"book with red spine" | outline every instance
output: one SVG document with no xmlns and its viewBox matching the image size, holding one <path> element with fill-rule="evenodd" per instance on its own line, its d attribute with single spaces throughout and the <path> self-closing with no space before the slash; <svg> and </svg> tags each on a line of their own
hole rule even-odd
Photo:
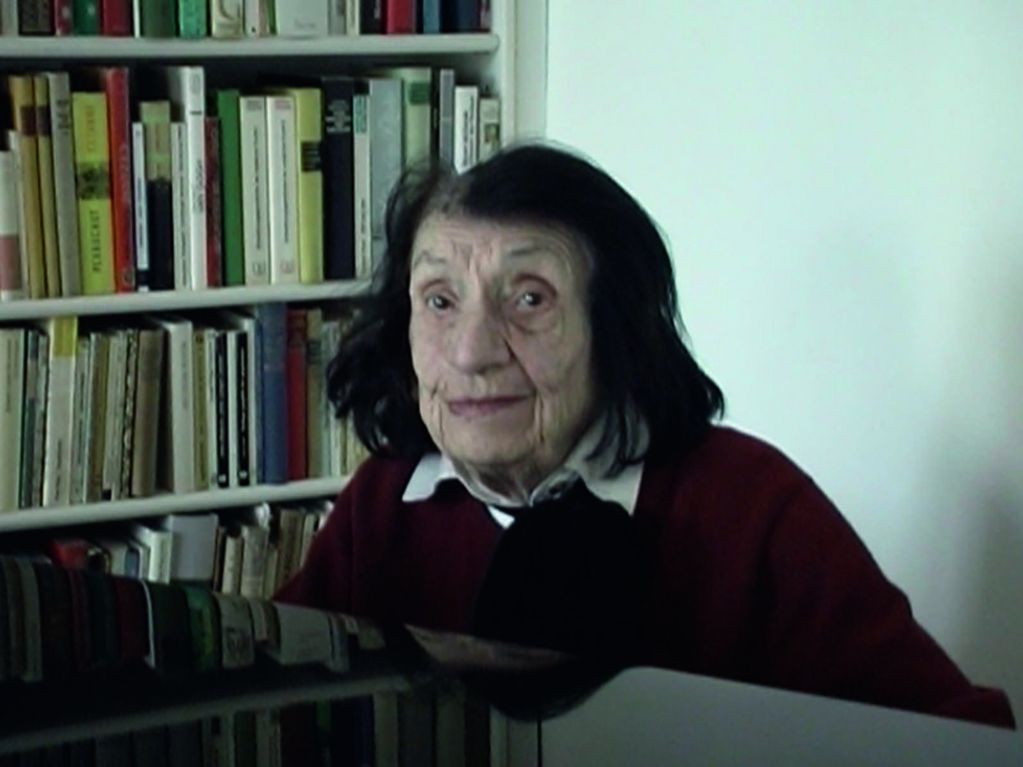
<svg viewBox="0 0 1023 767">
<path fill-rule="evenodd" d="M 223 212 L 221 202 L 220 139 L 220 122 L 218 117 L 206 116 L 204 126 L 206 161 L 206 180 L 205 184 L 207 231 L 206 252 L 207 287 L 219 287 L 223 285 Z"/>
<path fill-rule="evenodd" d="M 73 0 L 54 0 L 52 8 L 53 10 L 53 20 L 54 34 L 58 36 L 68 36 L 73 33 L 72 26 L 72 14 Z"/>
<path fill-rule="evenodd" d="M 132 0 L 101 0 L 101 10 L 100 14 L 101 24 L 101 31 L 104 36 L 131 36 L 133 31 Z"/>
<path fill-rule="evenodd" d="M 393 35 L 400 34 L 415 34 L 417 30 L 417 20 L 416 16 L 417 0 L 386 0 L 386 6 L 384 14 L 385 33 Z"/>
<path fill-rule="evenodd" d="M 286 390 L 288 429 L 287 439 L 288 451 L 288 480 L 305 479 L 307 474 L 306 445 L 306 376 L 306 329 L 307 321 L 305 309 L 288 309 L 287 316 Z"/>
<path fill-rule="evenodd" d="M 150 645 L 148 627 L 147 603 L 144 588 L 140 580 L 120 577 L 111 578 L 118 620 L 119 658 L 121 663 L 128 664 L 144 660 L 149 650 Z"/>
<path fill-rule="evenodd" d="M 114 257 L 115 292 L 133 292 L 136 286 L 135 271 L 134 239 L 133 180 L 131 165 L 132 156 L 128 67 L 102 67 L 100 76 L 107 99 Z"/>
</svg>

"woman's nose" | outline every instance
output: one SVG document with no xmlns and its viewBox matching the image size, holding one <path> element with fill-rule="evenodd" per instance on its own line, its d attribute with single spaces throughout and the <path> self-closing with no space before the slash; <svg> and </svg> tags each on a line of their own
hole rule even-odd
<svg viewBox="0 0 1023 767">
<path fill-rule="evenodd" d="M 487 306 L 466 307 L 461 313 L 456 323 L 451 346 L 451 356 L 453 364 L 459 369 L 470 374 L 477 374 L 493 367 L 505 364 L 511 359 L 511 353 L 504 332 L 503 324 L 500 317 L 493 307 Z"/>
</svg>

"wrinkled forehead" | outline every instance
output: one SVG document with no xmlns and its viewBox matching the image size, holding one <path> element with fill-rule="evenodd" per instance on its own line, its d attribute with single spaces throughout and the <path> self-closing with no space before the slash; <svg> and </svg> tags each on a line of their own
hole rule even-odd
<svg viewBox="0 0 1023 767">
<path fill-rule="evenodd" d="M 414 274 L 418 271 L 431 268 L 470 269 L 501 269 L 516 265 L 542 265 L 564 271 L 583 279 L 589 271 L 589 257 L 579 238 L 564 227 L 534 222 L 498 222 L 461 216 L 434 214 L 425 219 L 417 231 L 411 254 L 410 271 Z"/>
</svg>

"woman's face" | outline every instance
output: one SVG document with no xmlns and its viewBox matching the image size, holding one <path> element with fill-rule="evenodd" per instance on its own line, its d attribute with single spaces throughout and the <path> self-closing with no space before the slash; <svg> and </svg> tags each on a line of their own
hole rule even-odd
<svg viewBox="0 0 1023 767">
<path fill-rule="evenodd" d="M 561 229 L 532 224 L 504 224 L 436 214 L 427 218 L 419 228 L 411 254 L 410 283 L 411 313 L 409 336 L 421 416 L 436 445 L 455 462 L 501 484 L 511 482 L 527 491 L 561 463 L 590 421 L 595 397 L 591 331 L 587 307 L 588 259 L 573 238 Z"/>
</svg>

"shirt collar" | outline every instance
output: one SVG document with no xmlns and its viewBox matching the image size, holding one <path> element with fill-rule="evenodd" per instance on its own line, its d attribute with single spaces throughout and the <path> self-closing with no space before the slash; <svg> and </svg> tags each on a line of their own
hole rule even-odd
<svg viewBox="0 0 1023 767">
<path fill-rule="evenodd" d="M 589 457 L 600 438 L 603 422 L 599 418 L 584 434 L 561 466 L 539 484 L 530 496 L 529 506 L 556 497 L 570 487 L 576 479 L 583 481 L 589 491 L 602 500 L 617 503 L 632 515 L 635 509 L 643 468 L 643 463 L 630 464 L 615 476 L 608 476 L 607 470 L 614 460 L 614 448 L 608 449 L 593 457 Z M 447 480 L 459 480 L 469 493 L 488 506 L 497 521 L 506 527 L 513 518 L 493 507 L 520 505 L 464 477 L 448 457 L 440 453 L 428 453 L 421 458 L 408 483 L 402 497 L 403 502 L 423 501 L 432 496 L 439 484 Z M 634 427 L 640 429 L 643 442 L 648 438 L 645 424 L 637 421 Z"/>
</svg>

